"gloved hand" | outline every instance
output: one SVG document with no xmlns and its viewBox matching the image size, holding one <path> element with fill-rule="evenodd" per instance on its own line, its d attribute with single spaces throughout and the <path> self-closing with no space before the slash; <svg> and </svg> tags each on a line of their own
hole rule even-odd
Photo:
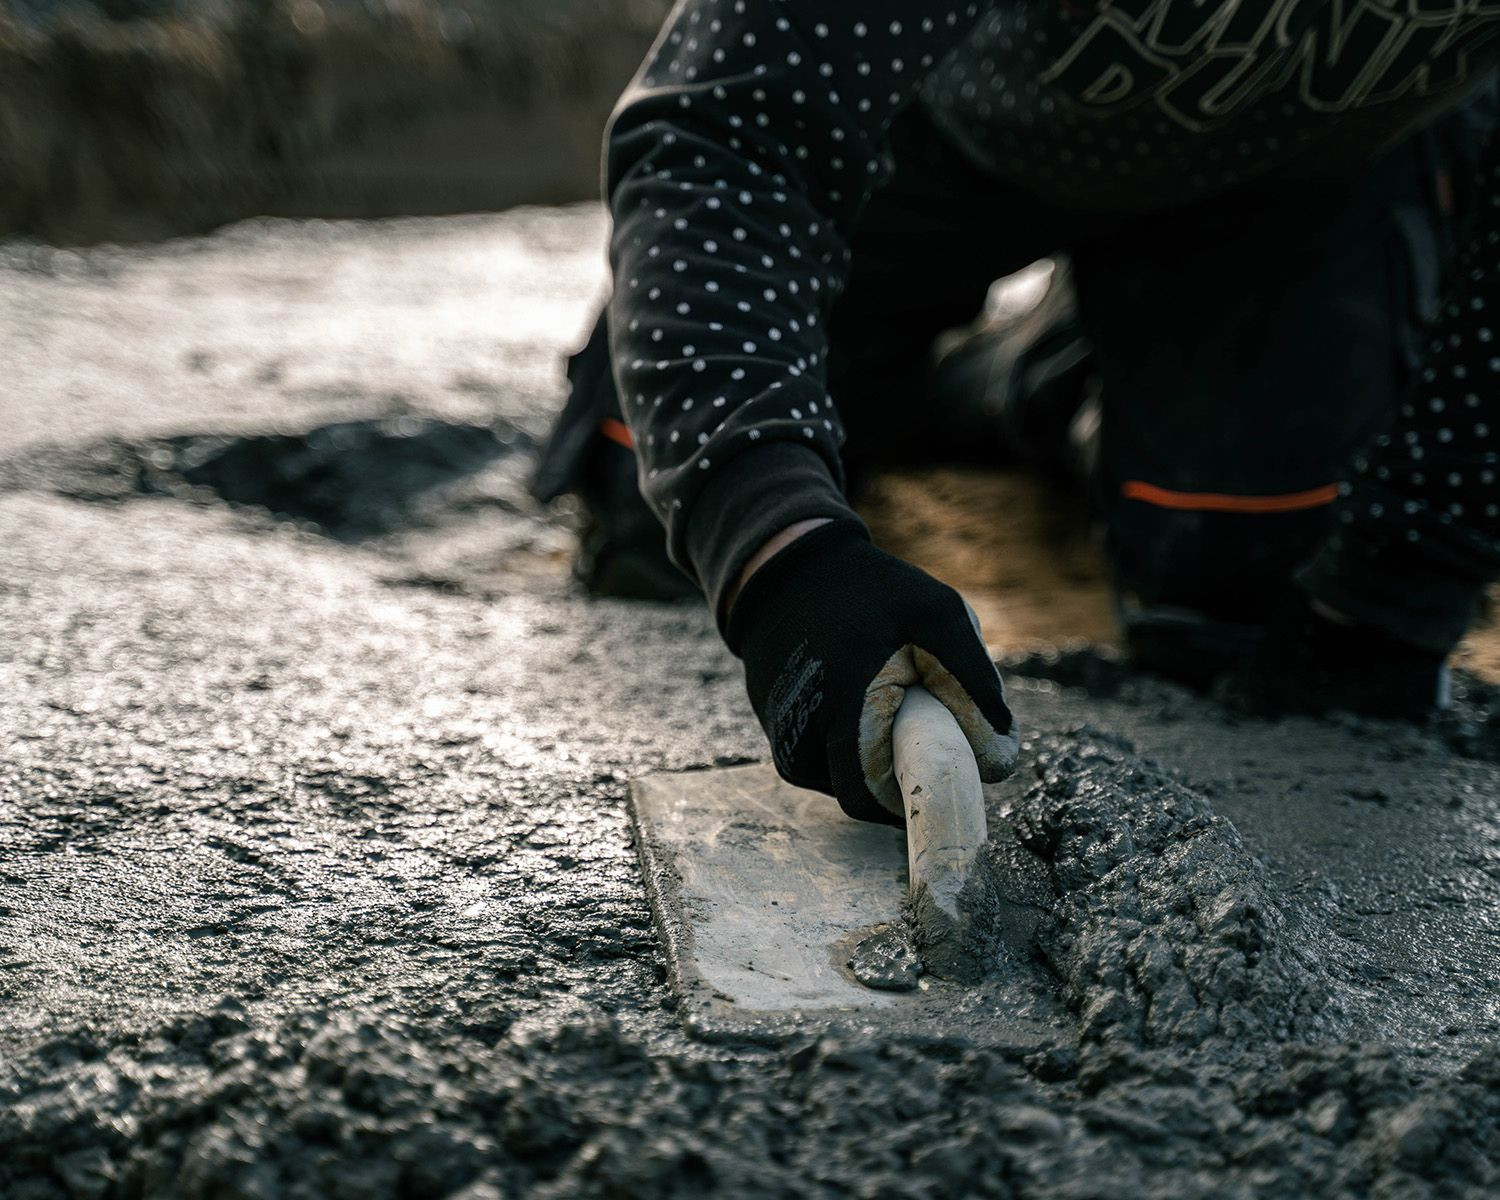
<svg viewBox="0 0 1500 1200">
<path fill-rule="evenodd" d="M 791 784 L 832 794 L 851 818 L 901 824 L 904 810 L 892 763 L 891 725 L 908 686 L 921 683 L 952 712 L 976 756 L 981 778 L 988 783 L 1006 777 L 1019 748 L 999 675 L 987 654 L 969 610 L 957 592 L 916 568 L 872 546 L 859 522 L 841 519 L 814 529 L 774 555 L 751 576 L 732 606 L 725 635 L 731 649 L 745 662 L 747 687 L 753 707 L 769 739 L 777 771 Z"/>
<path fill-rule="evenodd" d="M 1306 595 L 1297 589 L 1283 604 L 1258 647 L 1244 667 L 1227 677 L 1217 689 L 1218 698 L 1229 706 L 1258 715 L 1344 711 L 1372 717 L 1419 719 L 1448 704 L 1449 682 L 1444 656 L 1364 624 L 1338 620 L 1317 610 Z"/>
</svg>

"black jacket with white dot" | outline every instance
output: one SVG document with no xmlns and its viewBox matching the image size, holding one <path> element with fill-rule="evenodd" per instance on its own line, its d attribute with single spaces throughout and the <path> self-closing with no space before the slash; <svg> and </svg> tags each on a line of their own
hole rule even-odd
<svg viewBox="0 0 1500 1200">
<path fill-rule="evenodd" d="M 962 3 L 946 0 L 681 0 L 615 115 L 608 142 L 607 183 L 613 213 L 611 341 L 624 415 L 635 436 L 645 496 L 666 525 L 671 556 L 698 578 L 715 607 L 746 559 L 774 532 L 799 519 L 850 515 L 840 487 L 841 421 L 825 389 L 826 317 L 848 274 L 850 235 L 869 196 L 890 174 L 885 135 L 898 112 L 916 103 L 984 172 L 1075 208 L 1137 213 L 1202 199 L 1268 175 L 1297 178 L 1351 168 L 1468 94 L 1487 77 L 1500 10 L 1461 0 L 1440 14 L 1358 0 L 1358 4 L 1280 0 L 1063 0 Z M 1422 392 L 1403 408 L 1399 423 L 1351 472 L 1341 533 L 1303 576 L 1311 588 L 1362 612 L 1371 574 L 1409 585 L 1411 562 L 1468 591 L 1500 572 L 1492 425 L 1500 425 L 1500 347 L 1491 348 L 1487 309 L 1500 303 L 1500 212 L 1482 211 L 1455 295 L 1434 338 Z M 1500 202 L 1493 150 L 1483 180 Z M 1401 559 L 1403 580 L 1385 565 Z"/>
</svg>

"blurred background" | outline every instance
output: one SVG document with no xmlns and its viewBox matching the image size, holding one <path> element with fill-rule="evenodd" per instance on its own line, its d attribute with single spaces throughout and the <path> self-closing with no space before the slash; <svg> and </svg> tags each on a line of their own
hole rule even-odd
<svg viewBox="0 0 1500 1200">
<path fill-rule="evenodd" d="M 365 217 L 481 211 L 594 198 L 598 193 L 600 133 L 614 100 L 643 56 L 670 3 L 665 0 L 0 0 L 0 234 L 76 244 L 193 234 L 250 215 Z"/>
<path fill-rule="evenodd" d="M 392 582 L 488 596 L 565 586 L 582 515 L 571 495 L 539 506 L 527 485 L 565 391 L 564 356 L 582 344 L 607 289 L 605 212 L 599 201 L 602 133 L 614 102 L 651 45 L 671 0 L 0 0 L 0 338 L 9 358 L 0 408 L 0 491 L 37 491 L 105 507 L 156 499 L 227 511 L 248 527 L 287 530 L 361 551 Z M 997 647 L 1114 635 L 1100 555 L 1076 510 L 1024 475 L 960 468 L 893 471 L 870 483 L 861 508 L 882 542 L 965 590 Z"/>
<path fill-rule="evenodd" d="M 582 344 L 606 291 L 606 217 L 599 199 L 602 132 L 614 102 L 648 49 L 671 0 L 0 0 L 0 339 L 8 359 L 0 407 L 0 490 L 35 490 L 109 505 L 153 496 L 224 506 L 243 517 L 360 547 L 387 562 L 393 580 L 485 595 L 564 582 L 581 522 L 573 497 L 538 506 L 527 485 L 565 393 L 564 356 Z M 1081 506 L 1025 473 L 960 467 L 893 470 L 872 480 L 860 504 L 879 541 L 966 592 L 996 649 L 1073 640 L 1110 641 L 1116 632 L 1101 555 Z M 1481 630 L 1465 649 L 1467 663 L 1500 676 L 1500 635 Z"/>
</svg>

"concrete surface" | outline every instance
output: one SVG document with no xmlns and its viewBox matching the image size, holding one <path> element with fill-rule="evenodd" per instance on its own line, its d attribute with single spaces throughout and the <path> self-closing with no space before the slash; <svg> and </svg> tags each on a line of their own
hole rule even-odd
<svg viewBox="0 0 1500 1200">
<path fill-rule="evenodd" d="M 1032 1049 L 867 1023 L 835 1030 L 789 1016 L 745 1041 L 703 1042 L 685 1032 L 652 923 L 625 807 L 631 777 L 764 757 L 734 664 L 697 608 L 587 602 L 566 579 L 569 511 L 528 508 L 520 470 L 561 393 L 555 355 L 582 333 L 602 282 L 599 213 L 591 208 L 373 225 L 254 224 L 199 242 L 70 256 L 11 245 L 0 252 L 0 339 L 7 347 L 0 438 L 0 1196 L 13 1197 L 695 1196 L 1488 1197 L 1500 1186 L 1500 782 L 1497 696 L 1476 683 L 1453 719 L 1425 730 L 1350 721 L 1237 722 L 1200 700 L 1083 654 L 1014 661 L 1008 674 L 1027 737 L 992 866 L 1025 860 L 1052 888 L 1014 1002 L 1047 1031 Z M 271 514 L 232 487 L 226 450 L 247 454 L 291 498 L 389 470 L 390 507 L 377 528 L 319 531 L 306 512 Z M 487 445 L 478 470 L 452 479 L 405 468 L 451 435 Z"/>
</svg>

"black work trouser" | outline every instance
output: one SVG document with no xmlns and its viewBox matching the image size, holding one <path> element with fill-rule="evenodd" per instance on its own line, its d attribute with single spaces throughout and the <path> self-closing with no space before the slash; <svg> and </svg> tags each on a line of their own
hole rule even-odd
<svg viewBox="0 0 1500 1200">
<path fill-rule="evenodd" d="M 958 155 L 920 113 L 910 113 L 892 131 L 896 175 L 871 201 L 853 238 L 849 283 L 830 314 L 829 386 L 847 428 L 846 456 L 856 468 L 868 462 L 941 457 L 953 449 L 998 446 L 999 432 L 974 428 L 978 405 L 961 411 L 939 406 L 929 385 L 934 337 L 977 316 L 993 280 L 1060 251 L 1071 258 L 1081 329 L 1090 345 L 1103 408 L 1096 488 L 1119 586 L 1147 604 L 1191 607 L 1231 621 L 1261 622 L 1330 526 L 1332 501 L 1349 457 L 1390 421 L 1420 352 L 1422 326 L 1436 311 L 1456 220 L 1439 180 L 1465 180 L 1480 137 L 1461 119 L 1412 138 L 1355 178 L 1259 184 L 1210 201 L 1147 216 L 1109 217 L 1065 213 L 982 175 Z M 569 371 L 598 391 L 588 408 L 617 417 L 602 326 Z"/>
</svg>

